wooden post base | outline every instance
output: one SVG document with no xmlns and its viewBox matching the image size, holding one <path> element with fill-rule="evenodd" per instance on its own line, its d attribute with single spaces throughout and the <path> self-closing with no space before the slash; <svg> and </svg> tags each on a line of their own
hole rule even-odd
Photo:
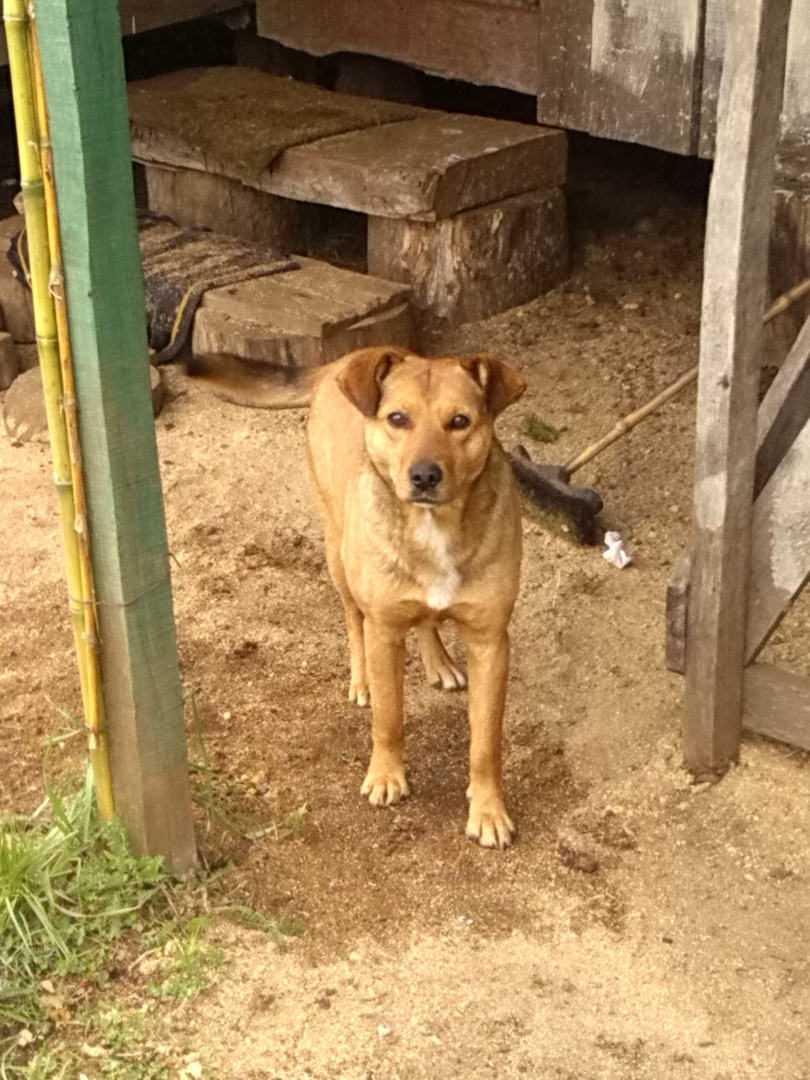
<svg viewBox="0 0 810 1080">
<path fill-rule="evenodd" d="M 567 274 L 568 252 L 565 200 L 560 188 L 525 193 L 430 223 L 369 216 L 368 239 L 368 269 L 372 275 L 412 286 L 412 303 L 425 325 L 438 322 L 450 325 L 485 318 L 531 300 L 560 282 Z"/>
</svg>

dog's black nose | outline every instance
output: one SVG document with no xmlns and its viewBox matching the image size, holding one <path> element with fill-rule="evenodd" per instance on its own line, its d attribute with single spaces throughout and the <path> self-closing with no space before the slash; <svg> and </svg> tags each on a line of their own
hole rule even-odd
<svg viewBox="0 0 810 1080">
<path fill-rule="evenodd" d="M 409 471 L 409 477 L 412 485 L 415 490 L 421 492 L 426 492 L 431 490 L 437 486 L 441 481 L 443 477 L 443 473 L 441 467 L 437 464 L 433 462 L 420 462 L 413 465 Z"/>
</svg>

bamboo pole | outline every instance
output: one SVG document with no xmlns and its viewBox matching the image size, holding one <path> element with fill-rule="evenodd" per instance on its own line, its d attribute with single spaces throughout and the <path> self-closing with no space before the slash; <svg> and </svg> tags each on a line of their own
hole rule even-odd
<svg viewBox="0 0 810 1080">
<path fill-rule="evenodd" d="M 94 638 L 88 635 L 88 611 L 91 627 L 96 619 L 91 592 L 87 593 L 79 533 L 76 527 L 83 517 L 77 517 L 75 475 L 63 401 L 63 372 L 59 346 L 59 321 L 51 292 L 51 259 L 48 202 L 55 208 L 52 192 L 47 196 L 40 153 L 40 137 L 29 33 L 29 17 L 24 0 L 4 0 L 4 17 L 15 114 L 22 189 L 24 203 L 35 326 L 62 531 L 71 617 L 91 759 L 94 767 L 99 813 L 104 820 L 112 819 L 114 809 L 105 738 L 101 724 L 103 715 L 98 707 L 100 691 L 97 663 L 93 666 Z"/>
</svg>

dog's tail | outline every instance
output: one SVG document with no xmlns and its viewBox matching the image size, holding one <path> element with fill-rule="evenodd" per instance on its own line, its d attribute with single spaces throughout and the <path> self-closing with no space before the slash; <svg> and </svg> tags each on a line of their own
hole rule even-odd
<svg viewBox="0 0 810 1080">
<path fill-rule="evenodd" d="M 303 408 L 309 405 L 314 388 L 323 373 L 322 366 L 301 371 L 226 354 L 194 356 L 185 363 L 185 370 L 188 375 L 207 383 L 217 395 L 235 404 L 257 408 Z"/>
</svg>

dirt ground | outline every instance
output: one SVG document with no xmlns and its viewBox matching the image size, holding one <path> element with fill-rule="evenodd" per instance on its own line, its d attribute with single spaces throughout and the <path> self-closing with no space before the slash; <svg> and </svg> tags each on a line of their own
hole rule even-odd
<svg viewBox="0 0 810 1080">
<path fill-rule="evenodd" d="M 806 754 L 761 739 L 745 738 L 740 763 L 717 786 L 693 785 L 680 764 L 682 680 L 664 670 L 664 590 L 689 530 L 694 396 L 690 390 L 584 472 L 605 498 L 607 523 L 621 529 L 635 563 L 618 572 L 593 548 L 578 547 L 527 507 L 522 588 L 514 619 L 505 770 L 508 802 L 521 834 L 508 853 L 485 852 L 465 840 L 466 698 L 429 689 L 414 655 L 407 671 L 408 754 L 413 797 L 394 809 L 373 811 L 358 796 L 370 744 L 369 717 L 345 701 L 349 668 L 340 605 L 326 575 L 319 524 L 306 480 L 302 413 L 262 413 L 223 404 L 172 371 L 171 400 L 158 421 L 183 677 L 195 689 L 218 794 L 230 814 L 259 825 L 307 807 L 302 826 L 283 839 L 240 840 L 200 816 L 200 847 L 209 864 L 233 863 L 212 893 L 214 904 L 238 903 L 301 921 L 307 932 L 281 950 L 261 934 L 216 924 L 228 958 L 213 989 L 195 1002 L 164 1009 L 164 1040 L 197 1055 L 204 1073 L 226 1080 L 476 1080 L 483 1077 L 580 1080 L 808 1080 L 810 1076 L 810 763 Z M 663 156 L 575 146 L 570 192 L 574 265 L 570 282 L 532 304 L 437 339 L 436 351 L 486 350 L 516 363 L 528 375 L 529 393 L 500 424 L 506 446 L 521 439 L 538 459 L 565 460 L 696 360 L 705 180 Z M 77 710 L 77 695 L 47 447 L 0 442 L 3 512 L 0 527 L 0 808 L 30 809 L 41 799 L 41 741 L 66 724 L 56 709 Z M 810 615 L 801 601 L 770 648 L 771 657 L 796 670 L 807 670 Z M 562 431 L 556 445 L 537 444 L 518 432 L 529 411 Z"/>
</svg>

